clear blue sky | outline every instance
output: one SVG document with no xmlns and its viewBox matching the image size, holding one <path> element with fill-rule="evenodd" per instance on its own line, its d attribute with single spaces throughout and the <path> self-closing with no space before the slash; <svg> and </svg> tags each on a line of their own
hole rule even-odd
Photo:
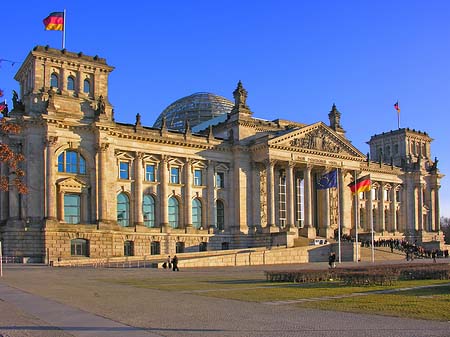
<svg viewBox="0 0 450 337">
<path fill-rule="evenodd" d="M 248 103 L 255 117 L 270 119 L 282 118 L 307 123 L 322 121 L 328 124 L 328 113 L 334 102 L 342 114 L 342 124 L 353 144 L 364 153 L 368 152 L 367 142 L 372 135 L 397 128 L 397 114 L 392 105 L 399 99 L 401 110 L 400 126 L 425 131 L 433 138 L 432 156 L 438 156 L 441 173 L 450 173 L 449 140 L 450 110 L 450 1 L 442 0 L 425 1 L 405 0 L 349 1 L 323 0 L 233 1 L 190 0 L 170 1 L 127 1 L 117 5 L 109 1 L 64 1 L 2 1 L 2 42 L 0 58 L 18 62 L 13 66 L 3 60 L 0 70 L 0 86 L 10 102 L 12 88 L 18 90 L 13 76 L 28 53 L 35 45 L 47 45 L 61 49 L 61 32 L 45 31 L 42 21 L 51 11 L 67 10 L 66 48 L 71 51 L 103 57 L 116 68 L 110 76 L 109 99 L 114 106 L 116 121 L 134 123 L 136 113 L 142 114 L 142 124 L 151 126 L 162 110 L 176 99 L 201 91 L 212 92 L 230 99 L 239 79 L 248 91 Z M 441 215 L 450 216 L 450 183 L 446 177 L 442 180 L 441 197 Z"/>
</svg>

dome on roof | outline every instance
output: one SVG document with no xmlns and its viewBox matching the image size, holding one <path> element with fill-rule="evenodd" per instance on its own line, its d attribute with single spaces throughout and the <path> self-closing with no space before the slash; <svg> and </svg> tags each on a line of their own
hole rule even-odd
<svg viewBox="0 0 450 337">
<path fill-rule="evenodd" d="M 231 111 L 234 105 L 231 101 L 223 97 L 210 93 L 200 92 L 182 98 L 169 105 L 158 117 L 153 126 L 154 127 L 161 128 L 163 117 L 166 117 L 166 125 L 168 129 L 183 131 L 185 127 L 185 121 L 188 120 L 191 128 L 206 121 L 222 115 L 225 115 Z"/>
</svg>

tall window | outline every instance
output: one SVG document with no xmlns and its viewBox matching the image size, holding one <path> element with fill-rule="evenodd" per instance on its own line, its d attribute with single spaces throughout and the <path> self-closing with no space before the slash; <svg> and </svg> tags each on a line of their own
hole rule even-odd
<svg viewBox="0 0 450 337">
<path fill-rule="evenodd" d="M 172 184 L 179 184 L 180 182 L 180 171 L 179 167 L 171 167 L 170 172 L 171 173 L 170 180 Z"/>
<path fill-rule="evenodd" d="M 296 222 L 298 227 L 303 227 L 304 221 L 304 179 L 302 179 L 299 175 L 296 179 L 295 192 L 295 199 L 296 197 L 295 204 Z"/>
<path fill-rule="evenodd" d="M 169 223 L 172 228 L 178 228 L 179 226 L 179 205 L 178 201 L 175 197 L 171 197 L 169 198 L 168 211 Z"/>
<path fill-rule="evenodd" d="M 202 184 L 202 170 L 197 169 L 195 170 L 194 171 L 194 185 L 197 186 L 201 186 Z"/>
<path fill-rule="evenodd" d="M 219 188 L 224 188 L 225 185 L 224 180 L 224 173 L 222 172 L 217 172 L 216 175 L 216 187 Z"/>
<path fill-rule="evenodd" d="M 388 228 L 389 223 L 390 225 L 389 216 L 389 211 L 390 210 L 386 209 L 384 211 L 384 218 L 385 224 L 385 228 Z"/>
<path fill-rule="evenodd" d="M 58 88 L 59 87 L 59 83 L 58 76 L 56 73 L 52 73 L 51 75 L 50 82 L 50 86 L 54 88 Z"/>
<path fill-rule="evenodd" d="M 73 76 L 69 76 L 67 79 L 67 90 L 75 90 L 75 80 Z"/>
<path fill-rule="evenodd" d="M 76 194 L 64 194 L 64 220 L 66 223 L 75 224 L 79 224 L 80 222 L 81 207 L 80 204 L 80 196 Z"/>
<path fill-rule="evenodd" d="M 217 200 L 216 203 L 216 224 L 218 229 L 220 230 L 224 230 L 225 218 L 224 209 L 224 205 L 222 201 L 221 200 Z"/>
<path fill-rule="evenodd" d="M 83 83 L 83 92 L 88 94 L 89 92 L 90 94 L 90 81 L 87 79 L 85 79 Z"/>
<path fill-rule="evenodd" d="M 279 225 L 283 227 L 286 225 L 286 177 L 284 173 L 280 173 L 279 182 Z"/>
<path fill-rule="evenodd" d="M 363 228 L 365 227 L 365 208 L 361 207 L 360 206 L 359 213 L 360 222 L 359 226 Z"/>
<path fill-rule="evenodd" d="M 401 194 L 400 190 L 397 190 L 395 191 L 396 195 L 396 202 L 401 202 Z"/>
<path fill-rule="evenodd" d="M 130 166 L 129 162 L 120 162 L 119 165 L 119 178 L 121 179 L 128 180 L 130 177 Z"/>
<path fill-rule="evenodd" d="M 200 200 L 196 199 L 193 199 L 192 202 L 192 223 L 193 227 L 197 229 L 201 227 L 202 221 L 202 206 Z"/>
<path fill-rule="evenodd" d="M 58 156 L 58 172 L 76 173 L 81 174 L 86 174 L 86 162 L 82 155 L 75 151 L 70 150 L 66 150 Z"/>
<path fill-rule="evenodd" d="M 156 181 L 155 176 L 155 165 L 151 164 L 146 164 L 145 169 L 145 179 L 146 181 L 150 181 L 152 182 Z"/>
<path fill-rule="evenodd" d="M 144 225 L 148 227 L 155 227 L 155 199 L 150 195 L 144 195 L 143 200 L 143 207 Z"/>
<path fill-rule="evenodd" d="M 130 204 L 128 196 L 124 193 L 120 193 L 117 198 L 117 221 L 119 225 L 124 227 L 129 226 L 130 222 Z"/>
<path fill-rule="evenodd" d="M 185 249 L 185 243 L 183 242 L 176 242 L 176 251 L 177 255 L 179 253 L 184 253 Z"/>
<path fill-rule="evenodd" d="M 375 209 L 372 209 L 372 218 L 373 228 L 376 228 L 377 224 L 377 209 L 373 208 Z"/>
<path fill-rule="evenodd" d="M 71 241 L 71 255 L 74 256 L 83 256 L 88 257 L 89 255 L 89 241 L 85 239 L 74 239 L 72 240 Z"/>
</svg>

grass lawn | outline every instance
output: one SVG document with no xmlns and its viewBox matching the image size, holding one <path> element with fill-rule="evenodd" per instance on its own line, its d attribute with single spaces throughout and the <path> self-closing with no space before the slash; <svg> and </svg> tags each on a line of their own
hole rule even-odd
<svg viewBox="0 0 450 337">
<path fill-rule="evenodd" d="M 203 277 L 150 278 L 118 280 L 110 279 L 103 279 L 102 282 L 109 282 L 127 286 L 177 292 L 180 291 L 192 293 L 197 295 L 256 302 L 269 302 L 293 300 L 300 302 L 293 304 L 300 307 L 317 309 L 386 315 L 393 316 L 446 321 L 450 320 L 450 286 L 448 280 L 430 280 L 400 281 L 390 286 L 346 286 L 336 282 L 326 282 L 310 284 L 286 283 L 271 283 L 259 278 L 249 279 L 218 277 Z M 370 292 L 437 285 L 435 287 L 397 291 L 392 293 L 376 294 Z M 323 297 L 355 294 L 364 292 L 363 296 L 344 297 L 336 299 L 323 299 Z M 318 300 L 301 302 L 300 299 L 311 299 L 313 298 L 322 298 Z"/>
</svg>

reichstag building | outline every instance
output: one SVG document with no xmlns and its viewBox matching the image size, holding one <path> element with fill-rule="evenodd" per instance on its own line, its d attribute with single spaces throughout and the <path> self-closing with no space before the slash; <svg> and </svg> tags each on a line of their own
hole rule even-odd
<svg viewBox="0 0 450 337">
<path fill-rule="evenodd" d="M 115 69 L 102 58 L 40 46 L 31 51 L 15 76 L 20 85 L 20 92 L 6 118 L 21 126 L 21 134 L 1 135 L 2 141 L 23 154 L 28 194 L 20 195 L 14 187 L 0 194 L 0 231 L 4 255 L 25 257 L 34 262 L 60 259 L 155 255 L 254 247 L 293 246 L 302 238 L 336 238 L 337 232 L 348 235 L 370 236 L 373 227 L 377 238 L 405 238 L 422 243 L 443 241 L 439 225 L 439 192 L 442 175 L 430 153 L 432 139 L 426 132 L 404 128 L 370 136 L 368 154 L 363 153 L 352 145 L 341 122 L 341 114 L 334 104 L 328 114 L 328 123 L 319 122 L 311 124 L 279 119 L 267 120 L 256 118 L 247 103 L 247 92 L 240 81 L 233 93 L 234 101 L 209 93 L 196 93 L 175 101 L 160 114 L 153 126 L 142 125 L 139 113 L 133 125 L 116 121 L 108 92 L 109 75 Z M 370 175 L 371 191 L 353 194 L 348 186 L 355 178 Z M 317 183 L 324 173 L 337 169 L 337 187 L 317 189 Z M 1 173 L 14 177 L 2 163 Z"/>
</svg>

